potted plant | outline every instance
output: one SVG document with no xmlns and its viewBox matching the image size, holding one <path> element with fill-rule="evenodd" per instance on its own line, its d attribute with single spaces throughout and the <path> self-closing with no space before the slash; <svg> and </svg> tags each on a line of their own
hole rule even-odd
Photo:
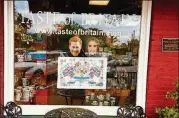
<svg viewBox="0 0 179 118">
<path fill-rule="evenodd" d="M 168 99 L 172 99 L 176 101 L 176 104 L 172 105 L 174 106 L 168 107 L 167 106 L 163 108 L 156 108 L 156 113 L 158 114 L 159 118 L 179 118 L 179 82 L 173 84 L 176 86 L 176 90 L 174 91 L 167 92 L 166 97 Z"/>
</svg>

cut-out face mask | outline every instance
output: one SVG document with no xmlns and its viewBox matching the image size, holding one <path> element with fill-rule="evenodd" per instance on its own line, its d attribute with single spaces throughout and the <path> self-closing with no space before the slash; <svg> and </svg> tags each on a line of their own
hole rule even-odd
<svg viewBox="0 0 179 118">
<path fill-rule="evenodd" d="M 88 44 L 88 52 L 89 54 L 93 54 L 97 53 L 98 49 L 98 46 L 96 41 L 89 41 Z"/>
<path fill-rule="evenodd" d="M 73 56 L 78 56 L 81 50 L 81 44 L 78 42 L 71 42 L 71 44 L 69 46 L 70 51 Z"/>
</svg>

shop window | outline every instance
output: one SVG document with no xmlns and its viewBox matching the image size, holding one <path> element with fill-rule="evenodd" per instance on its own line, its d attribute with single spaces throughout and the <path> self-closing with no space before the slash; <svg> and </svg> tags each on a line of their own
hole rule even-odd
<svg viewBox="0 0 179 118">
<path fill-rule="evenodd" d="M 10 84 L 4 86 L 11 92 L 9 95 L 5 95 L 5 101 L 12 100 L 17 104 L 22 106 L 25 110 L 25 114 L 32 114 L 35 112 L 27 110 L 36 106 L 41 107 L 45 106 L 39 114 L 44 114 L 44 112 L 53 108 L 77 106 L 95 110 L 99 115 L 115 115 L 118 106 L 131 105 L 138 105 L 145 106 L 146 69 L 147 68 L 148 44 L 149 37 L 151 1 L 129 0 L 122 1 L 116 0 L 109 0 L 94 2 L 94 0 L 65 0 L 61 1 L 57 0 L 28 0 L 26 1 L 6 1 L 5 4 L 10 10 L 4 12 L 12 14 L 10 15 L 15 17 L 7 27 L 13 28 L 13 31 L 8 30 L 5 37 L 9 41 L 13 41 L 8 46 L 12 45 L 12 47 L 5 50 L 10 52 L 10 59 L 6 60 L 7 62 L 5 66 L 11 67 L 14 69 L 7 70 L 4 77 L 11 77 L 11 79 L 5 79 L 5 81 Z M 101 112 L 102 108 L 106 111 L 105 113 Z M 6 19 L 10 19 L 7 15 Z M 147 7 L 145 10 L 143 6 Z"/>
</svg>

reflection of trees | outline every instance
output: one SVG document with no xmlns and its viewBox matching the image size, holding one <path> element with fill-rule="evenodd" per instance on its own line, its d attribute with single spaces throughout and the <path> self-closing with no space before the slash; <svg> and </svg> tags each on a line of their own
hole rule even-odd
<svg viewBox="0 0 179 118">
<path fill-rule="evenodd" d="M 39 32 L 41 33 L 35 33 L 31 34 L 31 35 L 34 40 L 32 44 L 31 42 L 30 48 L 29 46 L 28 50 L 46 50 L 47 46 L 47 41 L 46 43 L 47 35 L 48 34 L 43 33 Z"/>
<path fill-rule="evenodd" d="M 122 21 L 122 15 L 116 15 L 106 14 L 104 15 L 105 19 L 105 25 L 117 26 L 121 25 Z"/>
<path fill-rule="evenodd" d="M 101 33 L 99 32 L 102 32 L 103 31 L 96 28 L 90 27 L 92 28 L 85 29 L 84 27 L 73 21 L 72 20 L 71 18 L 66 18 L 66 21 L 59 24 L 55 24 L 52 26 L 55 26 L 57 32 L 69 30 L 72 31 L 81 31 L 79 30 L 87 31 L 87 30 L 96 32 L 100 33 L 101 34 L 99 35 L 95 35 L 91 34 L 83 35 L 78 34 L 82 40 L 83 42 L 83 47 L 86 47 L 87 42 L 90 37 L 96 37 L 98 40 L 100 48 L 101 47 L 108 49 L 115 53 L 115 50 L 110 50 L 116 48 L 117 47 L 113 46 L 113 43 L 119 42 L 119 39 L 115 36 L 107 36 L 107 34 L 105 32 Z M 68 43 L 69 39 L 75 34 L 54 34 L 50 35 L 47 42 L 48 45 L 47 49 L 50 50 L 62 50 L 67 51 L 68 49 Z"/>
<path fill-rule="evenodd" d="M 125 43 L 123 43 L 119 46 L 122 48 L 128 48 L 127 44 Z"/>
<path fill-rule="evenodd" d="M 29 46 L 27 42 L 29 41 L 33 41 L 32 37 L 31 36 L 27 34 L 27 30 L 31 28 L 32 26 L 32 22 L 31 20 L 27 18 L 22 16 L 22 14 L 18 13 L 15 8 L 14 24 L 14 34 L 15 32 L 14 42 L 15 48 L 20 48 L 18 47 L 23 48 L 28 48 Z"/>
<path fill-rule="evenodd" d="M 59 50 L 59 48 L 63 50 L 69 49 L 68 48 L 68 40 L 74 35 L 72 34 L 68 34 L 62 35 L 63 34 L 59 35 L 58 34 L 58 39 L 57 39 L 59 43 L 58 48 Z M 64 24 L 63 30 L 68 30 L 66 29 L 74 31 L 80 29 L 84 30 L 84 28 L 70 19 L 71 18 L 66 18 L 66 24 Z"/>
<path fill-rule="evenodd" d="M 50 41 L 47 42 L 49 43 L 51 42 L 53 46 L 51 46 L 48 48 L 49 50 L 56 49 L 67 50 L 68 48 L 68 40 L 75 34 L 60 34 L 55 36 L 57 37 L 53 38 L 51 37 L 54 35 L 56 34 L 50 35 L 51 38 L 48 39 L 52 41 Z M 64 23 L 58 24 L 54 24 L 55 27 L 60 25 L 60 29 L 57 28 L 57 30 L 65 30 L 63 31 L 68 30 L 75 31 L 76 29 L 76 31 L 80 30 L 80 29 L 84 31 L 89 30 L 96 31 L 100 31 L 100 30 L 96 28 L 92 28 L 86 29 L 77 23 L 76 23 L 69 18 L 66 18 L 66 22 Z M 92 35 L 94 37 L 98 38 L 99 40 L 98 39 L 100 46 L 104 46 L 106 45 L 105 41 L 106 35 L 102 36 L 103 35 L 99 36 L 101 35 Z M 83 47 L 87 46 L 85 44 L 87 43 L 90 36 L 90 35 L 80 35 L 81 38 L 83 42 Z M 52 40 L 57 40 L 55 41 Z"/>
<path fill-rule="evenodd" d="M 113 48 L 118 48 L 120 41 L 119 37 L 115 36 L 110 36 L 111 42 L 110 47 Z"/>
</svg>

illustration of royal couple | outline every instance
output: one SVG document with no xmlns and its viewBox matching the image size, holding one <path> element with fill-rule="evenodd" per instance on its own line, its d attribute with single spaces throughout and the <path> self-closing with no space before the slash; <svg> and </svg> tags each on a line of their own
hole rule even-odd
<svg viewBox="0 0 179 118">
<path fill-rule="evenodd" d="M 70 38 L 69 43 L 69 51 L 67 56 L 72 57 L 86 57 L 88 55 L 88 56 L 92 56 L 96 54 L 97 54 L 99 45 L 98 40 L 97 38 L 93 37 L 89 38 L 87 44 L 87 55 L 85 53 L 82 47 L 82 41 L 80 37 L 78 36 L 72 36 L 74 37 Z"/>
</svg>

